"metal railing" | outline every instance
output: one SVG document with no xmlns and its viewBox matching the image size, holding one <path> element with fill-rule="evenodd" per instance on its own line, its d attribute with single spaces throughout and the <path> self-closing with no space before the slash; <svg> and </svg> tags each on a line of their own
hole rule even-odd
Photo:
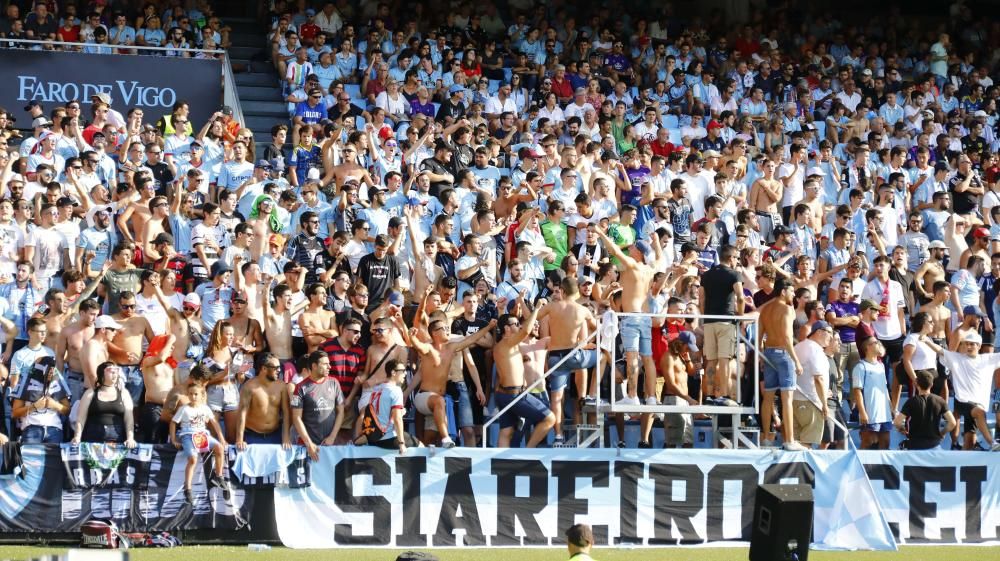
<svg viewBox="0 0 1000 561">
<path fill-rule="evenodd" d="M 557 369 L 571 357 L 575 351 L 580 350 L 587 345 L 596 337 L 599 337 L 599 333 L 600 329 L 596 329 L 575 347 L 564 355 L 555 365 L 547 369 L 544 374 L 527 387 L 519 394 L 505 407 L 499 411 L 483 425 L 483 443 L 488 442 L 488 430 L 490 426 L 499 420 L 501 416 L 516 405 L 520 401 L 526 397 L 531 391 L 545 381 L 550 374 Z"/>
<path fill-rule="evenodd" d="M 238 93 L 231 61 L 228 52 L 225 52 L 223 66 L 223 104 L 230 107 L 233 111 L 233 119 L 242 125 L 246 126 Z"/>
<path fill-rule="evenodd" d="M 119 52 L 123 51 L 148 51 L 152 52 L 163 51 L 220 54 L 227 53 L 222 49 L 180 48 L 131 45 L 125 46 L 106 43 L 89 43 L 19 39 L 2 38 L 0 42 L 0 49 L 12 49 L 17 47 L 11 45 L 36 45 L 64 47 L 68 46 L 79 47 L 102 47 L 112 49 L 112 53 L 83 53 L 87 54 L 107 54 L 127 56 L 139 55 L 141 53 Z M 65 52 L 79 52 L 74 50 Z"/>
</svg>

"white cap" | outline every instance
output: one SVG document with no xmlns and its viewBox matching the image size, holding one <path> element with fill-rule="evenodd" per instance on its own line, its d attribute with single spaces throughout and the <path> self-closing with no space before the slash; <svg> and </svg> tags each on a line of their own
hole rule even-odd
<svg viewBox="0 0 1000 561">
<path fill-rule="evenodd" d="M 201 305 L 201 299 L 197 293 L 193 293 L 193 292 L 186 295 L 183 300 L 183 304 L 189 304 L 200 307 Z"/>
<path fill-rule="evenodd" d="M 983 340 L 981 336 L 975 331 L 970 331 L 965 334 L 962 338 L 962 342 L 969 342 L 978 344 L 982 344 Z"/>
<path fill-rule="evenodd" d="M 111 316 L 107 315 L 102 315 L 97 318 L 95 325 L 95 329 L 111 329 L 118 330 L 122 329 L 122 325 L 115 321 Z"/>
<path fill-rule="evenodd" d="M 946 245 L 943 241 L 939 240 L 935 240 L 930 242 L 928 249 L 947 249 Z"/>
<path fill-rule="evenodd" d="M 809 168 L 806 174 L 808 176 L 825 176 L 827 175 L 820 166 L 815 166 L 810 168 Z"/>
<path fill-rule="evenodd" d="M 983 110 L 978 110 L 972 115 L 976 118 L 988 118 L 989 115 Z"/>
</svg>

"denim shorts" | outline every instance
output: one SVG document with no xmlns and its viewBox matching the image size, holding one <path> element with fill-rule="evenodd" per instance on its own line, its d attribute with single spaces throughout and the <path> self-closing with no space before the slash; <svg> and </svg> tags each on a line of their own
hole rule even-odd
<svg viewBox="0 0 1000 561">
<path fill-rule="evenodd" d="M 765 348 L 762 353 L 763 357 L 763 367 L 764 387 L 765 391 L 792 390 L 796 388 L 796 375 L 795 364 L 791 357 L 785 349 Z"/>
<path fill-rule="evenodd" d="M 215 385 L 209 386 L 207 392 L 207 401 L 210 408 L 213 412 L 228 412 L 237 410 L 239 406 L 239 391 L 234 383 L 224 383 Z"/>
<path fill-rule="evenodd" d="M 179 436 L 179 439 L 182 445 L 183 455 L 185 457 L 198 457 L 200 453 L 193 441 L 194 433 L 186 433 Z M 208 443 L 208 449 L 206 452 L 210 452 L 219 442 L 209 433 L 205 432 L 204 435 L 207 439 Z"/>
<path fill-rule="evenodd" d="M 63 443 L 63 431 L 61 427 L 56 427 L 36 425 L 31 425 L 21 430 L 21 444 L 42 444 Z"/>
<path fill-rule="evenodd" d="M 459 428 L 473 427 L 475 424 L 473 418 L 472 404 L 469 390 L 465 382 L 454 382 L 458 392 L 458 400 L 453 403 L 456 423 Z"/>
<path fill-rule="evenodd" d="M 862 431 L 877 433 L 891 433 L 893 428 L 893 424 L 889 422 L 882 423 L 877 423 L 864 425 L 860 426 Z"/>
<path fill-rule="evenodd" d="M 124 365 L 119 367 L 120 371 L 120 375 L 124 380 L 124 384 L 125 388 L 131 396 L 134 407 L 138 407 L 143 394 L 144 386 L 144 379 L 139 365 Z"/>
<path fill-rule="evenodd" d="M 548 390 L 553 392 L 563 390 L 568 384 L 570 374 L 575 370 L 592 368 L 596 365 L 597 353 L 594 349 L 578 349 L 574 350 L 559 350 L 550 352 L 547 361 L 549 369 L 560 361 L 568 354 L 570 355 L 558 368 L 549 374 L 547 382 Z"/>
<path fill-rule="evenodd" d="M 624 350 L 626 352 L 637 352 L 642 356 L 652 356 L 652 320 L 649 316 L 643 317 L 628 316 L 621 319 L 620 328 L 620 333 Z"/>
<path fill-rule="evenodd" d="M 527 423 L 536 424 L 546 418 L 550 413 L 550 409 L 539 399 L 529 393 L 522 398 L 516 405 L 502 415 L 500 421 L 500 429 L 512 428 L 516 426 L 519 418 L 524 418 Z M 520 394 L 512 394 L 497 392 L 493 396 L 497 407 L 500 411 L 513 401 Z"/>
</svg>

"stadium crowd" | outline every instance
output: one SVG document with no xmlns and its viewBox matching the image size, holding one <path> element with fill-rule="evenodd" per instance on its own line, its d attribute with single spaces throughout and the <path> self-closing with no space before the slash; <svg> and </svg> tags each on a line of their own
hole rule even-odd
<svg viewBox="0 0 1000 561">
<path fill-rule="evenodd" d="M 196 124 L 183 100 L 166 116 L 115 105 L 106 93 L 58 106 L 29 102 L 30 129 L 19 139 L 6 111 L 0 110 L 0 319 L 5 335 L 8 435 L 25 442 L 170 442 L 191 450 L 256 443 L 301 444 L 315 457 L 318 446 L 365 442 L 402 451 L 419 444 L 481 446 L 482 425 L 497 409 L 516 403 L 500 420 L 499 446 L 564 444 L 564 418 L 609 398 L 625 405 L 753 405 L 753 360 L 762 364 L 761 439 L 771 445 L 779 428 L 785 448 L 838 446 L 851 416 L 866 446 L 886 448 L 893 429 L 907 433 L 906 447 L 998 448 L 987 422 L 1000 355 L 995 354 L 1000 266 L 1000 178 L 996 73 L 1000 30 L 959 1 L 927 21 L 889 8 L 886 17 L 856 21 L 827 12 L 751 8 L 748 23 L 730 24 L 724 13 L 684 14 L 671 5 L 580 7 L 561 2 L 451 3 L 291 3 L 273 1 L 266 47 L 280 80 L 290 119 L 271 128 L 271 143 L 258 143 L 227 106 Z M 0 27 L 3 38 L 49 40 L 46 46 L 8 43 L 11 48 L 60 48 L 60 41 L 82 41 L 95 54 L 136 45 L 225 47 L 229 31 L 204 0 L 191 3 L 35 3 L 28 12 L 11 1 Z M 653 427 L 663 426 L 667 446 L 692 446 L 693 414 L 641 415 L 639 447 L 650 447 Z M 415 437 L 405 430 L 404 409 L 416 410 Z M 192 441 L 210 425 L 218 438 Z M 760 354 L 745 342 L 762 340 Z"/>
</svg>

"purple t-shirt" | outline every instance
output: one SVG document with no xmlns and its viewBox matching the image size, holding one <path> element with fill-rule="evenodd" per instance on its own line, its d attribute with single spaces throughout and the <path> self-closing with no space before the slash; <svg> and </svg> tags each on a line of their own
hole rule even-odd
<svg viewBox="0 0 1000 561">
<path fill-rule="evenodd" d="M 848 316 L 857 316 L 860 314 L 859 309 L 859 304 L 852 302 L 848 302 L 834 301 L 827 305 L 826 312 L 832 312 L 837 318 Z M 842 342 L 847 343 L 856 342 L 856 336 L 855 328 L 847 326 L 836 327 Z"/>
</svg>

